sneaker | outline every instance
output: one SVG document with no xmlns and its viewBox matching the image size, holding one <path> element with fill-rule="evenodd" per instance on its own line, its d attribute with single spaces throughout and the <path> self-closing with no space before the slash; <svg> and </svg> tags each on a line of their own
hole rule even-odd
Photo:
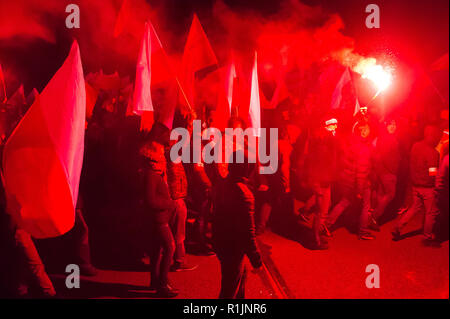
<svg viewBox="0 0 450 319">
<path fill-rule="evenodd" d="M 358 238 L 360 239 L 358 240 L 374 240 L 375 238 L 375 236 L 370 233 L 366 232 L 368 233 L 363 233 L 359 234 Z"/>
<path fill-rule="evenodd" d="M 170 267 L 170 271 L 173 272 L 190 271 L 194 270 L 198 268 L 198 265 L 191 265 L 183 263 L 175 263 Z"/>
<path fill-rule="evenodd" d="M 394 229 L 396 230 L 392 231 L 392 233 L 391 233 L 393 237 L 392 238 L 393 241 L 399 241 L 401 238 L 401 234 L 399 230 L 398 229 Z"/>
<path fill-rule="evenodd" d="M 204 246 L 200 246 L 198 250 L 198 255 L 205 256 L 215 256 L 215 254 L 213 250 L 209 247 L 206 245 Z"/>
<path fill-rule="evenodd" d="M 156 295 L 161 298 L 172 298 L 176 297 L 179 293 L 179 291 L 178 290 L 173 288 L 169 285 L 165 286 L 167 287 L 160 288 L 157 290 Z"/>
</svg>

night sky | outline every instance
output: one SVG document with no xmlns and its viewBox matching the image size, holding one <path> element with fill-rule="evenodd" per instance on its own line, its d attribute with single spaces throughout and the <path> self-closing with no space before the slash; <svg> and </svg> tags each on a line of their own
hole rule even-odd
<svg viewBox="0 0 450 319">
<path fill-rule="evenodd" d="M 321 5 L 324 11 L 331 14 L 336 13 L 341 16 L 345 24 L 344 34 L 355 39 L 355 51 L 365 56 L 383 54 L 392 55 L 408 64 L 420 66 L 426 68 L 436 59 L 448 51 L 449 25 L 449 0 L 418 1 L 402 0 L 378 0 L 374 1 L 360 0 L 302 0 L 305 4 L 314 6 Z M 59 27 L 66 17 L 66 13 L 62 11 L 58 17 L 49 17 L 45 22 L 55 29 L 56 37 L 56 43 L 48 43 L 38 39 L 31 40 L 18 37 L 6 40 L 0 38 L 0 59 L 4 67 L 10 65 L 15 69 L 20 70 L 20 81 L 24 82 L 27 92 L 34 86 L 41 90 L 64 60 L 74 36 L 65 29 Z M 214 0 L 146 0 L 152 6 L 161 6 L 165 8 L 166 18 L 169 22 L 165 27 L 178 34 L 186 34 L 189 28 L 193 13 L 197 12 L 201 20 L 206 20 L 210 14 L 214 4 Z M 245 13 L 250 12 L 259 12 L 268 19 L 279 10 L 281 1 L 265 0 L 223 0 L 234 11 Z M 381 29 L 366 29 L 365 24 L 365 7 L 373 2 L 380 6 L 381 14 Z M 99 60 L 98 64 L 111 73 L 117 65 L 117 60 L 113 63 Z M 119 67 L 119 72 L 124 73 L 124 69 L 132 75 L 131 64 L 124 63 Z M 180 50 L 184 44 L 181 40 L 171 44 L 174 49 Z M 86 63 L 85 67 L 89 68 L 94 65 Z M 208 25 L 204 26 L 208 34 Z M 119 7 L 121 1 L 117 1 Z"/>
</svg>

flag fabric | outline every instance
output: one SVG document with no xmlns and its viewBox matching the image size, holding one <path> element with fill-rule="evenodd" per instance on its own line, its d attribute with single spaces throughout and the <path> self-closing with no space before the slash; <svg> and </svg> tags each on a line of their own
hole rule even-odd
<svg viewBox="0 0 450 319">
<path fill-rule="evenodd" d="M 135 89 L 133 99 L 133 113 L 140 115 L 145 111 L 154 111 L 151 95 L 151 54 L 152 46 L 151 39 L 152 41 L 150 25 L 146 24 L 145 31 L 141 44 L 140 51 L 136 68 L 136 72 Z"/>
<path fill-rule="evenodd" d="M 218 62 L 206 35 L 196 14 L 195 13 L 184 50 L 181 66 L 181 77 L 183 89 L 190 106 L 195 105 L 195 73 L 207 69 L 210 67 L 217 66 Z M 186 101 L 180 100 L 183 104 Z"/>
<path fill-rule="evenodd" d="M 79 48 L 75 40 L 65 62 L 53 77 L 22 119 L 6 143 L 3 155 L 3 175 L 8 209 L 20 227 L 27 231 L 35 238 L 47 238 L 59 236 L 69 231 L 74 225 L 76 204 L 78 196 L 79 183 L 83 160 L 86 100 L 85 85 Z"/>
<path fill-rule="evenodd" d="M 249 119 L 250 125 L 253 129 L 254 136 L 260 137 L 261 129 L 261 117 L 259 87 L 258 77 L 257 64 L 257 54 L 255 51 L 255 58 L 252 72 L 251 83 L 250 101 L 249 112 Z"/>
<path fill-rule="evenodd" d="M 103 73 L 103 69 L 98 72 L 94 73 L 90 73 L 86 76 L 85 81 L 93 88 L 97 90 L 109 91 L 116 90 L 120 90 L 122 86 L 122 81 L 117 71 L 112 74 L 108 75 Z"/>
<path fill-rule="evenodd" d="M 0 65 L 0 85 L 2 86 L 1 89 L 0 101 L 4 103 L 7 101 L 6 87 L 5 80 L 1 64 Z"/>
<path fill-rule="evenodd" d="M 26 99 L 27 105 L 29 105 L 29 106 L 33 104 L 39 94 L 39 93 L 36 88 L 33 88 L 31 92 L 28 95 Z"/>
<path fill-rule="evenodd" d="M 355 116 L 359 113 L 361 108 L 358 98 L 356 98 L 355 107 L 354 111 L 353 116 Z"/>
<path fill-rule="evenodd" d="M 173 96 L 176 96 L 177 80 L 171 69 L 169 60 L 166 54 L 151 22 L 148 22 L 145 27 L 145 32 L 141 43 L 141 47 L 136 69 L 136 76 L 135 87 L 133 97 L 133 112 L 138 115 L 142 115 L 145 112 L 155 112 L 154 116 L 156 120 L 161 119 L 162 123 L 169 125 L 172 129 L 173 115 L 176 104 L 173 100 Z M 147 121 L 145 126 L 149 127 L 150 123 Z M 147 120 L 152 117 L 146 116 Z"/>
<path fill-rule="evenodd" d="M 124 0 L 122 3 L 117 16 L 113 34 L 114 38 L 116 38 L 123 34 L 128 34 L 135 38 L 139 38 L 142 34 L 142 30 L 148 17 L 150 10 L 149 6 L 145 0 Z"/>
<path fill-rule="evenodd" d="M 95 89 L 90 85 L 86 82 L 85 81 L 86 91 L 86 119 L 90 119 L 93 113 L 94 107 L 97 101 L 98 95 L 98 90 Z"/>
<path fill-rule="evenodd" d="M 233 60 L 228 67 L 224 67 L 218 70 L 220 77 L 220 84 L 218 88 L 217 102 L 216 107 L 213 118 L 213 126 L 223 131 L 227 126 L 228 121 L 232 114 L 233 98 L 233 91 L 234 81 L 237 77 L 236 73 L 236 69 Z"/>
<path fill-rule="evenodd" d="M 351 77 L 350 73 L 349 68 L 346 68 L 336 86 L 332 96 L 331 107 L 332 110 L 341 108 L 341 103 L 343 96 L 343 91 L 345 86 L 351 82 Z"/>
<path fill-rule="evenodd" d="M 233 105 L 233 101 L 234 83 L 237 77 L 236 68 L 234 61 L 232 61 L 230 65 L 227 73 L 226 82 L 226 94 L 229 108 L 229 112 L 231 115 Z"/>
<path fill-rule="evenodd" d="M 23 85 L 20 85 L 20 86 L 15 92 L 8 100 L 8 104 L 15 106 L 25 105 L 27 103 L 26 100 L 24 92 L 24 88 Z"/>
<path fill-rule="evenodd" d="M 270 103 L 267 108 L 271 109 L 275 109 L 279 103 L 283 102 L 286 99 L 290 97 L 290 94 L 286 86 L 283 75 L 281 75 L 278 80 L 276 88 L 271 100 L 270 99 Z"/>
</svg>

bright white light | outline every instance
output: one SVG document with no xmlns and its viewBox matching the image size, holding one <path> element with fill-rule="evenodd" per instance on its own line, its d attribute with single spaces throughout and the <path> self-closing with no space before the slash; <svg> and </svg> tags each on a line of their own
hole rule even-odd
<svg viewBox="0 0 450 319">
<path fill-rule="evenodd" d="M 388 71 L 384 70 L 382 66 L 380 65 L 370 65 L 372 66 L 368 66 L 362 75 L 362 78 L 368 79 L 372 81 L 374 83 L 378 90 L 380 92 L 385 90 L 389 87 L 392 82 L 392 76 Z"/>
</svg>

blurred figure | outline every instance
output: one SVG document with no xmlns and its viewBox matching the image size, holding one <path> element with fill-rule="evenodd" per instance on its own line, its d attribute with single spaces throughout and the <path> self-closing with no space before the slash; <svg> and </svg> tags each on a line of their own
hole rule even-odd
<svg viewBox="0 0 450 319">
<path fill-rule="evenodd" d="M 229 163 L 229 174 L 221 186 L 221 191 L 217 193 L 217 198 L 215 198 L 215 205 L 216 209 L 213 221 L 213 246 L 221 265 L 221 288 L 219 298 L 226 299 L 241 299 L 245 298 L 245 292 L 246 270 L 243 262 L 245 255 L 247 255 L 253 267 L 257 269 L 262 266 L 261 257 L 256 242 L 255 234 L 254 211 L 255 200 L 253 195 L 248 186 L 248 179 L 254 166 L 248 163 L 248 158 L 246 157 L 244 163 Z M 233 153 L 234 159 L 237 158 L 237 152 Z"/>
<path fill-rule="evenodd" d="M 434 193 L 435 179 L 438 171 L 439 161 L 439 154 L 436 148 L 440 138 L 440 132 L 435 126 L 425 126 L 424 139 L 414 144 L 411 151 L 410 164 L 410 172 L 412 185 L 413 201 L 412 205 L 400 218 L 392 233 L 394 241 L 400 239 L 402 230 L 414 215 L 421 211 L 425 210 L 425 216 L 423 232 L 424 237 L 424 244 L 434 240 L 435 236 L 433 232 L 433 228 L 436 222 L 436 218 L 439 212 L 437 207 Z"/>
<path fill-rule="evenodd" d="M 164 146 L 156 141 L 151 141 L 142 148 L 141 153 L 145 157 L 144 170 L 145 196 L 144 200 L 150 215 L 150 224 L 152 237 L 147 239 L 152 243 L 151 248 L 149 253 L 151 266 L 151 282 L 150 287 L 156 290 L 158 296 L 168 298 L 177 296 L 178 292 L 169 285 L 168 278 L 170 267 L 172 263 L 175 249 L 175 241 L 169 224 L 172 219 L 177 207 L 177 203 L 171 199 L 165 176 L 165 167 Z"/>
<path fill-rule="evenodd" d="M 376 206 L 372 214 L 369 226 L 372 229 L 376 231 L 380 231 L 378 222 L 380 217 L 384 214 L 386 208 L 395 197 L 397 181 L 397 177 L 400 160 L 400 154 L 398 141 L 396 135 L 397 125 L 395 120 L 389 120 L 385 122 L 385 129 L 383 130 L 378 138 L 374 154 L 374 169 L 377 181 L 376 189 L 375 190 Z"/>
<path fill-rule="evenodd" d="M 212 184 L 205 170 L 205 166 L 203 162 L 201 154 L 203 145 L 198 151 L 201 153 L 197 155 L 201 161 L 197 163 L 194 162 L 194 150 L 193 143 L 195 131 L 193 128 L 193 122 L 196 118 L 192 117 L 188 119 L 187 128 L 191 137 L 190 149 L 191 159 L 191 163 L 184 163 L 184 166 L 188 182 L 188 192 L 190 197 L 193 201 L 195 209 L 198 213 L 194 226 L 195 230 L 195 239 L 198 247 L 196 252 L 201 255 L 211 256 L 215 255 L 208 240 L 208 225 L 212 207 L 211 204 L 212 188 Z"/>
<path fill-rule="evenodd" d="M 313 191 L 316 204 L 313 226 L 314 240 L 314 249 L 328 249 L 328 245 L 326 237 L 330 235 L 325 223 L 331 202 L 331 185 L 335 178 L 337 155 L 337 150 L 336 131 L 338 122 L 335 118 L 325 121 L 323 124 L 313 135 L 309 142 L 306 161 L 306 169 L 308 176 L 308 183 Z"/>
<path fill-rule="evenodd" d="M 187 216 L 187 207 L 185 202 L 187 195 L 188 184 L 184 168 L 182 163 L 175 163 L 170 160 L 170 146 L 166 150 L 167 172 L 167 181 L 171 197 L 176 202 L 176 209 L 170 224 L 174 236 L 175 246 L 174 260 L 170 270 L 175 272 L 193 270 L 197 268 L 197 265 L 188 265 L 185 261 L 185 254 L 186 256 L 185 245 L 186 224 Z M 173 146 L 177 141 L 171 141 Z"/>
<path fill-rule="evenodd" d="M 67 234 L 72 240 L 74 247 L 74 252 L 73 256 L 75 264 L 79 265 L 80 269 L 80 273 L 85 276 L 95 276 L 98 272 L 91 262 L 91 257 L 89 241 L 89 230 L 86 222 L 83 215 L 83 201 L 79 195 L 75 212 L 75 222 L 74 226 L 71 231 Z"/>
<path fill-rule="evenodd" d="M 437 241 L 443 241 L 448 238 L 449 204 L 449 155 L 447 154 L 442 161 L 436 178 L 435 193 L 437 205 L 440 211 L 440 217 L 437 222 L 436 237 Z"/>
<path fill-rule="evenodd" d="M 264 232 L 270 217 L 271 213 L 274 209 L 279 208 L 283 210 L 288 209 L 292 206 L 292 198 L 290 192 L 290 158 L 292 151 L 292 147 L 289 141 L 288 133 L 286 128 L 281 128 L 278 143 L 279 169 L 273 174 L 269 175 L 265 178 L 268 182 L 268 191 L 263 191 L 267 188 L 259 188 L 259 193 L 258 200 L 263 201 L 257 217 L 256 232 L 258 236 Z M 265 177 L 260 176 L 262 181 Z"/>
<path fill-rule="evenodd" d="M 369 176 L 371 172 L 372 147 L 370 139 L 370 128 L 368 124 L 360 123 L 355 128 L 355 134 L 351 143 L 347 150 L 344 161 L 344 165 L 341 177 L 343 196 L 337 205 L 333 208 L 328 217 L 326 223 L 327 227 L 333 226 L 343 212 L 348 209 L 355 200 L 362 202 L 362 209 L 359 215 L 359 225 L 358 238 L 361 240 L 371 240 L 375 238 L 368 230 L 368 224 L 371 194 L 370 193 L 370 183 Z"/>
<path fill-rule="evenodd" d="M 6 251 L 10 253 L 1 258 L 5 263 L 0 263 L 0 271 L 10 271 L 5 275 L 9 278 L 5 279 L 7 287 L 4 288 L 11 290 L 16 297 L 52 298 L 56 296 L 56 291 L 46 271 L 43 263 L 30 234 L 18 226 L 14 219 L 6 210 L 6 197 L 3 184 L 3 177 L 0 181 L 0 223 L 2 234 L 2 239 L 6 239 L 1 244 L 6 246 Z M 3 153 L 3 144 L 0 148 L 0 155 Z"/>
</svg>

